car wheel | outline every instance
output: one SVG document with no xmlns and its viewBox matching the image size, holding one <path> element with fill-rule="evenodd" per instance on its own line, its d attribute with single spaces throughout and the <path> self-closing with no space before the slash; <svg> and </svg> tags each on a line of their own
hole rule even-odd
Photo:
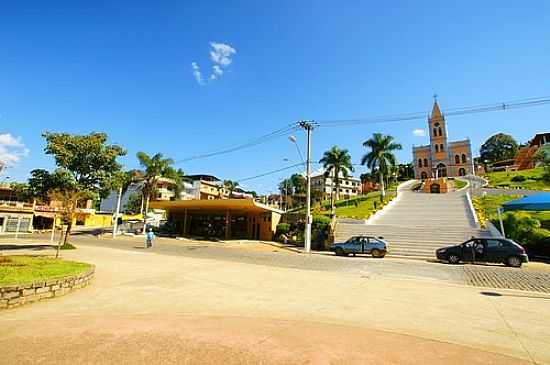
<svg viewBox="0 0 550 365">
<path fill-rule="evenodd" d="M 339 247 L 335 249 L 335 254 L 338 256 L 344 256 L 344 250 L 341 248 Z"/>
<path fill-rule="evenodd" d="M 379 258 L 383 257 L 383 255 L 380 250 L 376 249 L 373 249 L 371 252 L 373 258 Z"/>
<path fill-rule="evenodd" d="M 522 266 L 522 262 L 520 258 L 516 256 L 512 256 L 507 259 L 505 264 L 508 266 L 513 267 L 519 268 Z"/>
<path fill-rule="evenodd" d="M 447 259 L 447 261 L 451 264 L 458 264 L 460 261 L 460 257 L 458 255 L 454 254 L 450 254 Z"/>
</svg>

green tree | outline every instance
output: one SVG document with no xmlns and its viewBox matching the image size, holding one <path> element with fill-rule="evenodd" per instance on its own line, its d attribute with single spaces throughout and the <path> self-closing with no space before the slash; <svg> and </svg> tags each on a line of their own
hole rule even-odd
<svg viewBox="0 0 550 365">
<path fill-rule="evenodd" d="M 224 180 L 223 183 L 224 188 L 228 190 L 229 194 L 229 198 L 232 198 L 235 190 L 239 185 L 240 184 L 236 181 L 228 180 Z"/>
<path fill-rule="evenodd" d="M 142 189 L 143 199 L 145 203 L 144 220 L 145 222 L 145 217 L 149 210 L 149 205 L 151 197 L 155 195 L 157 191 L 159 178 L 163 177 L 174 178 L 178 175 L 176 170 L 172 166 L 174 162 L 172 159 L 164 158 L 162 154 L 158 153 L 152 156 L 147 155 L 145 152 L 138 152 L 137 157 L 141 166 L 144 168 L 143 177 L 143 185 Z"/>
<path fill-rule="evenodd" d="M 334 189 L 331 181 L 331 212 L 334 212 L 334 202 L 339 200 L 340 182 L 340 176 L 344 177 L 348 177 L 350 172 L 354 170 L 348 150 L 344 149 L 340 149 L 336 146 L 333 146 L 330 150 L 326 151 L 319 162 L 322 164 L 325 170 L 325 177 L 332 177 L 336 189 L 335 200 L 334 198 Z"/>
<path fill-rule="evenodd" d="M 374 133 L 372 137 L 363 143 L 363 146 L 369 148 L 371 151 L 364 155 L 361 161 L 361 165 L 367 165 L 373 173 L 378 170 L 380 188 L 381 190 L 381 199 L 382 201 L 385 197 L 384 177 L 388 175 L 391 166 L 395 166 L 397 164 L 397 160 L 394 154 L 394 151 L 403 149 L 401 145 L 394 142 L 394 138 L 388 135 L 384 135 L 380 133 Z"/>
<path fill-rule="evenodd" d="M 43 184 L 36 182 L 41 189 L 49 188 L 49 199 L 58 199 L 62 202 L 64 209 L 67 213 L 67 228 L 65 234 L 64 241 L 65 245 L 69 239 L 76 208 L 79 201 L 86 199 L 93 199 L 99 196 L 104 197 L 109 193 L 114 181 L 118 178 L 122 166 L 117 162 L 117 158 L 127 153 L 121 146 L 107 144 L 107 135 L 103 133 L 93 133 L 86 135 L 73 135 L 66 133 L 51 133 L 47 132 L 42 135 L 46 140 L 45 153 L 54 156 L 55 161 L 58 168 L 53 174 L 44 174 L 44 169 L 32 177 L 42 176 Z M 29 185 L 34 184 L 29 179 Z"/>
<path fill-rule="evenodd" d="M 128 199 L 128 201 L 125 208 L 125 212 L 128 214 L 136 214 L 140 213 L 142 201 L 142 196 L 143 195 L 138 192 L 131 194 Z"/>
<path fill-rule="evenodd" d="M 16 201 L 27 202 L 32 201 L 32 195 L 30 190 L 28 184 L 15 182 L 10 184 L 10 188 L 15 196 Z"/>
<path fill-rule="evenodd" d="M 510 135 L 502 133 L 498 133 L 488 138 L 480 149 L 480 157 L 483 162 L 491 165 L 499 161 L 515 158 L 518 150 L 518 142 Z"/>
<path fill-rule="evenodd" d="M 293 190 L 293 194 L 305 194 L 306 192 L 306 179 L 303 175 L 299 174 L 295 174 L 291 175 L 290 180 L 292 183 Z"/>
</svg>

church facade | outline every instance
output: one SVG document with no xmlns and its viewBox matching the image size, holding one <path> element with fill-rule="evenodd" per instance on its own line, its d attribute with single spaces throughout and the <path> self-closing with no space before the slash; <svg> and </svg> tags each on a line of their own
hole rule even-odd
<svg viewBox="0 0 550 365">
<path fill-rule="evenodd" d="M 471 144 L 469 139 L 458 141 L 448 142 L 448 136 L 445 117 L 441 112 L 437 101 L 435 101 L 433 107 L 431 115 L 428 119 L 430 138 L 430 144 L 426 145 L 413 147 L 413 161 L 415 168 L 415 178 L 424 180 L 430 178 L 442 178 L 450 176 L 463 176 L 472 173 L 473 160 L 472 162 Z"/>
</svg>

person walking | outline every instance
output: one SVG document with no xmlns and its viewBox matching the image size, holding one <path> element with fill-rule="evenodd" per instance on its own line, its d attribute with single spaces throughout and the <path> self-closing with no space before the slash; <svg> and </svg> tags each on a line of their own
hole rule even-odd
<svg viewBox="0 0 550 365">
<path fill-rule="evenodd" d="M 152 248 L 155 239 L 155 235 L 151 228 L 149 228 L 146 234 L 146 247 L 148 248 Z"/>
</svg>

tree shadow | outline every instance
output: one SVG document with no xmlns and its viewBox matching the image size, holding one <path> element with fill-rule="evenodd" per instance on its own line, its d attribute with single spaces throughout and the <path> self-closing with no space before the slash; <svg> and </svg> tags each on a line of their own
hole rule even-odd
<svg viewBox="0 0 550 365">
<path fill-rule="evenodd" d="M 7 250 L 23 250 L 27 249 L 36 250 L 43 250 L 52 248 L 56 248 L 56 245 L 42 244 L 20 245 L 14 244 L 0 244 L 0 251 Z"/>
</svg>

